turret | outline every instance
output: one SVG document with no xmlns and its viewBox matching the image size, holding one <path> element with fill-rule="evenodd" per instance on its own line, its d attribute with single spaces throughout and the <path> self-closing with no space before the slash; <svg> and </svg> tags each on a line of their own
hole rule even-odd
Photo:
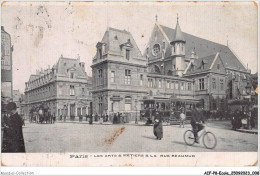
<svg viewBox="0 0 260 176">
<path fill-rule="evenodd" d="M 182 76 L 183 73 L 185 68 L 185 60 L 184 62 L 185 56 L 185 44 L 186 42 L 180 27 L 178 19 L 178 13 L 177 16 L 177 22 L 176 27 L 174 33 L 174 37 L 172 41 L 170 43 L 172 46 L 172 50 L 171 54 L 172 58 L 172 69 L 175 70 L 177 75 Z"/>
</svg>

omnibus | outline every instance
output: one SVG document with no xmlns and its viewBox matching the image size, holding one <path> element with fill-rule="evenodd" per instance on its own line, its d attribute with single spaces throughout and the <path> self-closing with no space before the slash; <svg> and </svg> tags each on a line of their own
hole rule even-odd
<svg viewBox="0 0 260 176">
<path fill-rule="evenodd" d="M 186 120 L 190 120 L 191 116 L 191 112 L 193 105 L 198 106 L 196 107 L 202 106 L 202 104 L 201 100 L 189 99 L 168 98 L 161 98 L 159 99 L 143 99 L 143 105 L 140 114 L 141 119 L 146 121 L 146 124 L 152 124 L 154 121 L 156 117 L 155 118 L 156 111 L 158 112 L 163 121 L 172 124 L 178 124 L 180 115 L 182 109 L 184 109 L 185 114 L 186 116 Z"/>
</svg>

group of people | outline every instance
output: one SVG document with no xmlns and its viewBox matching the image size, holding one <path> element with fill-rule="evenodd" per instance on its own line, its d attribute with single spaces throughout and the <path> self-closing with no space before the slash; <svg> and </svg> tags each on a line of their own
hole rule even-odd
<svg viewBox="0 0 260 176">
<path fill-rule="evenodd" d="M 232 129 L 235 130 L 240 129 L 241 127 L 245 129 L 251 129 L 255 127 L 255 117 L 252 113 L 251 111 L 245 112 L 247 111 L 237 110 L 233 112 L 232 113 L 232 120 L 231 118 Z"/>
<path fill-rule="evenodd" d="M 16 103 L 12 102 L 11 102 L 7 104 L 6 109 L 5 107 L 6 112 L 4 112 L 2 119 L 2 130 L 3 134 L 2 147 L 2 152 L 5 153 L 20 153 L 25 152 L 24 138 L 23 136 L 22 127 L 24 124 L 24 122 L 20 115 L 17 112 L 17 108 Z"/>
<path fill-rule="evenodd" d="M 197 143 L 199 143 L 198 138 L 198 132 L 202 130 L 204 127 L 205 119 L 203 113 L 202 108 L 197 108 L 199 107 L 194 106 L 192 110 L 191 119 L 191 124 L 194 134 L 196 144 Z M 153 131 L 154 134 L 158 140 L 161 140 L 163 137 L 163 120 L 160 115 L 158 111 L 156 111 L 156 114 L 154 122 Z M 180 128 L 182 125 L 184 129 L 185 118 L 186 120 L 185 112 L 184 108 L 181 108 L 179 116 L 180 122 Z"/>
<path fill-rule="evenodd" d="M 36 113 L 32 113 L 29 119 L 30 123 L 34 122 L 37 123 L 47 123 L 54 124 L 56 120 L 56 117 L 54 113 L 52 116 L 50 112 L 43 113 L 42 110 L 38 110 L 40 111 Z"/>
</svg>

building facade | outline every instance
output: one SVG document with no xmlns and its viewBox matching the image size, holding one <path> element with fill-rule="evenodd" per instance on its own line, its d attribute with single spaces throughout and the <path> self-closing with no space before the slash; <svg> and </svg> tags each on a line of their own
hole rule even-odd
<svg viewBox="0 0 260 176">
<path fill-rule="evenodd" d="M 28 82 L 25 83 L 26 86 L 25 91 L 25 116 L 29 116 L 30 112 L 37 110 L 41 106 L 47 108 L 50 113 L 58 118 L 62 117 L 64 119 L 73 119 L 77 118 L 81 115 L 85 116 L 85 115 L 89 113 L 90 108 L 91 96 L 92 98 L 91 91 L 92 85 L 85 71 L 85 63 L 80 61 L 79 57 L 76 59 L 66 58 L 61 55 L 57 63 L 50 68 L 43 70 L 37 70 L 35 75 L 31 75 Z"/>
<path fill-rule="evenodd" d="M 12 73 L 12 56 L 13 48 L 11 45 L 11 36 L 5 31 L 3 26 L 1 26 L 1 100 L 3 105 L 8 103 L 8 102 L 12 101 L 12 92 L 13 88 Z"/>
<path fill-rule="evenodd" d="M 93 112 L 99 114 L 122 112 L 136 112 L 142 109 L 142 100 L 148 96 L 154 99 L 175 97 L 179 99 L 188 99 L 201 100 L 206 111 L 222 110 L 226 109 L 228 99 L 238 98 L 237 94 L 242 95 L 246 93 L 246 81 L 251 71 L 247 69 L 244 65 L 229 47 L 182 32 L 180 26 L 178 19 L 177 20 L 176 28 L 174 29 L 163 26 L 156 22 L 146 48 L 144 54 L 142 55 L 131 34 L 127 31 L 110 28 L 106 31 L 102 40 L 96 45 L 97 51 L 92 63 L 93 87 Z"/>
<path fill-rule="evenodd" d="M 147 66 L 145 57 L 143 57 L 132 36 L 128 31 L 110 28 L 106 31 L 102 41 L 96 44 L 97 52 L 93 60 L 92 68 L 93 82 L 92 80 L 93 92 L 93 112 L 101 115 L 106 113 L 127 112 L 130 118 L 140 110 L 140 99 L 148 93 L 145 89 L 147 81 Z"/>
</svg>

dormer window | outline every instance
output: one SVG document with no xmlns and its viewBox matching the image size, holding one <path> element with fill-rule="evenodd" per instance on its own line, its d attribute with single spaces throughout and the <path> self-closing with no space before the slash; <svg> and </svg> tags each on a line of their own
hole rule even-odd
<svg viewBox="0 0 260 176">
<path fill-rule="evenodd" d="M 194 71 L 194 66 L 195 65 L 191 64 L 191 68 L 190 71 Z"/>
<path fill-rule="evenodd" d="M 217 64 L 217 68 L 219 71 L 220 67 L 220 64 Z"/>
<path fill-rule="evenodd" d="M 126 59 L 129 60 L 130 58 L 130 50 L 126 49 Z"/>
<path fill-rule="evenodd" d="M 205 64 L 202 60 L 201 69 L 204 70 L 205 68 Z"/>
<path fill-rule="evenodd" d="M 116 40 L 118 40 L 118 37 L 116 36 L 113 38 Z"/>
<path fill-rule="evenodd" d="M 102 59 L 102 48 L 99 48 L 98 50 L 99 54 L 99 58 Z"/>
</svg>

